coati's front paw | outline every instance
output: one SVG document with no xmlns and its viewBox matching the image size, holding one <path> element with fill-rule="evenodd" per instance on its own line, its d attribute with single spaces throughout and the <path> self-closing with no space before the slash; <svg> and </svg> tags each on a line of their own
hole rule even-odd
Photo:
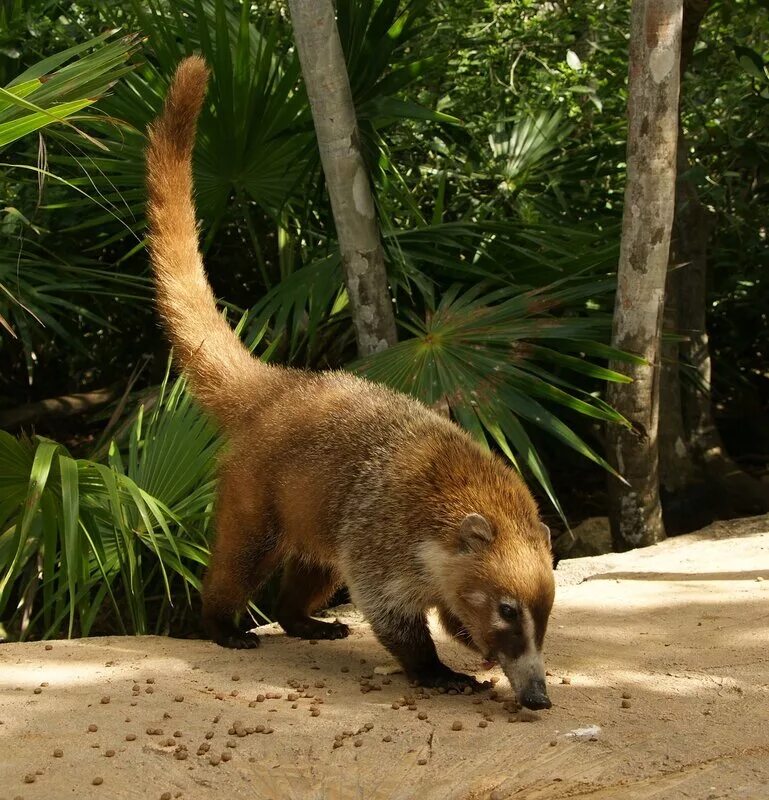
<svg viewBox="0 0 769 800">
<path fill-rule="evenodd" d="M 307 639 L 316 639 L 333 640 L 346 638 L 350 632 L 349 627 L 338 620 L 327 622 L 309 617 L 301 620 L 281 621 L 281 625 L 289 636 Z"/>
<path fill-rule="evenodd" d="M 423 687 L 452 689 L 458 692 L 462 692 L 469 687 L 473 692 L 482 691 L 489 688 L 491 684 L 487 682 L 480 683 L 472 676 L 454 671 L 442 665 L 442 668 L 428 671 L 421 671 L 413 676 L 413 682 Z"/>
<path fill-rule="evenodd" d="M 213 641 L 220 646 L 233 649 L 252 649 L 257 648 L 260 644 L 259 638 L 256 634 L 245 631 L 243 632 L 231 632 L 223 633 L 213 638 Z"/>
</svg>

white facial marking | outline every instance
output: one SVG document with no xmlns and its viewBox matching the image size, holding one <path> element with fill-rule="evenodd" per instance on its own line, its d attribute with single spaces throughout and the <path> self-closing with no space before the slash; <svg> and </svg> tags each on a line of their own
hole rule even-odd
<svg viewBox="0 0 769 800">
<path fill-rule="evenodd" d="M 535 628 L 531 612 L 522 602 L 519 606 L 522 630 L 526 643 L 524 653 L 518 659 L 511 659 L 503 654 L 499 655 L 501 665 L 510 682 L 512 689 L 518 694 L 533 680 L 545 680 L 545 671 L 541 651 L 537 648 L 535 638 Z"/>
</svg>

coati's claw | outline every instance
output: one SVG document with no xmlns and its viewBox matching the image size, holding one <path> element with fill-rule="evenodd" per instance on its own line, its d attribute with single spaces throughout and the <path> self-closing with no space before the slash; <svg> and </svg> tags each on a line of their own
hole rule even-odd
<svg viewBox="0 0 769 800">
<path fill-rule="evenodd" d="M 467 686 L 474 692 L 482 691 L 489 688 L 491 684 L 486 681 L 482 683 L 476 680 L 474 677 L 445 668 L 444 670 L 421 674 L 416 677 L 416 684 L 424 687 L 452 689 L 458 692 L 462 692 Z"/>
<path fill-rule="evenodd" d="M 349 627 L 338 620 L 331 622 L 322 621 L 310 617 L 299 620 L 280 622 L 287 635 L 305 639 L 315 639 L 334 640 L 346 638 L 350 632 Z"/>
<path fill-rule="evenodd" d="M 223 647 L 234 649 L 253 649 L 259 647 L 260 643 L 259 637 L 255 634 L 250 632 L 239 632 L 237 633 L 231 633 L 223 635 L 214 639 L 215 643 Z"/>
</svg>

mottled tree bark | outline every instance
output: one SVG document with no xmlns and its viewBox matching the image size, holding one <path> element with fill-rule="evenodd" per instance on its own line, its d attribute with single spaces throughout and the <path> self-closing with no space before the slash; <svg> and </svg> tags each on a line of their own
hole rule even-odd
<svg viewBox="0 0 769 800">
<path fill-rule="evenodd" d="M 360 356 L 383 350 L 397 341 L 394 314 L 387 281 L 384 258 L 369 179 L 361 151 L 354 105 L 332 0 L 288 0 L 295 41 L 311 106 L 322 164 L 330 197 Z"/>
<path fill-rule="evenodd" d="M 629 484 L 625 485 L 611 478 L 608 492 L 614 549 L 622 550 L 655 543 L 665 536 L 659 499 L 658 444 L 660 344 L 666 274 L 674 209 L 678 123 L 679 69 L 683 0 L 632 0 L 630 35 L 627 180 L 623 215 L 622 238 L 612 338 L 614 346 L 645 358 L 646 365 L 611 364 L 634 379 L 631 384 L 612 384 L 608 400 L 632 423 L 632 431 L 611 425 L 607 433 L 608 459 Z"/>
</svg>

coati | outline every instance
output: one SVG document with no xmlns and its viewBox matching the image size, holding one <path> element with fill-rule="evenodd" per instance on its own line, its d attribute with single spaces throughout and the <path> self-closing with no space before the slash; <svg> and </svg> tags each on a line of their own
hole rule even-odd
<svg viewBox="0 0 769 800">
<path fill-rule="evenodd" d="M 203 589 L 203 625 L 213 641 L 230 648 L 256 647 L 257 638 L 232 622 L 274 569 L 284 566 L 277 618 L 288 636 L 334 639 L 348 635 L 346 625 L 310 617 L 344 583 L 381 643 L 399 660 L 409 678 L 424 686 L 479 687 L 474 678 L 454 671 L 440 661 L 426 623 L 426 610 L 436 608 L 447 631 L 488 659 L 499 660 L 522 706 L 535 709 L 550 707 L 541 652 L 555 591 L 548 531 L 539 519 L 536 503 L 517 473 L 449 420 L 409 397 L 343 372 L 312 373 L 269 365 L 253 358 L 219 313 L 199 254 L 190 160 L 208 75 L 204 60 L 190 56 L 179 65 L 160 116 L 150 128 L 147 158 L 149 241 L 159 310 L 195 398 L 221 425 L 229 444 L 220 467 L 215 542 Z"/>
</svg>

